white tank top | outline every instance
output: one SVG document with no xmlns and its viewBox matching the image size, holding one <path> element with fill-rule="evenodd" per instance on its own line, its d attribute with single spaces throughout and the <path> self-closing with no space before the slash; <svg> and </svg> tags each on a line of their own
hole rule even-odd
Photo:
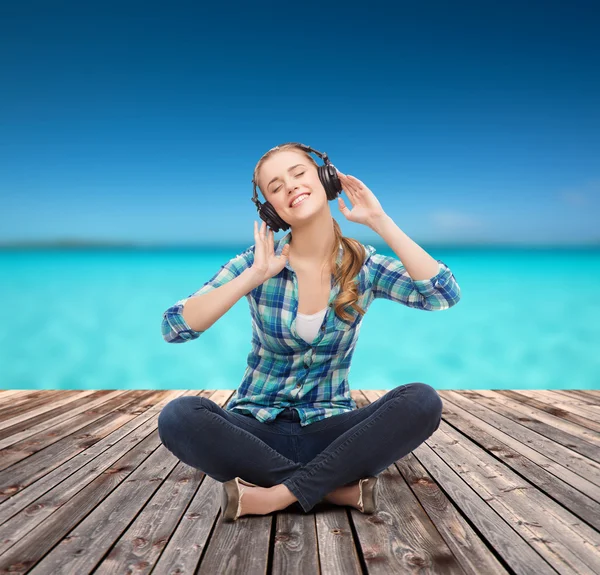
<svg viewBox="0 0 600 575">
<path fill-rule="evenodd" d="M 307 343 L 311 343 L 316 337 L 328 308 L 327 307 L 322 310 L 314 314 L 307 314 L 297 313 L 296 324 L 296 330 L 299 336 L 303 338 Z"/>
</svg>

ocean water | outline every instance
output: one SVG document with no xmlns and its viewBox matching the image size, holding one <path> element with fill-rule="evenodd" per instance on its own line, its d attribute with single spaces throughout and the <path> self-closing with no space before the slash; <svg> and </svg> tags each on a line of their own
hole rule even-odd
<svg viewBox="0 0 600 575">
<path fill-rule="evenodd" d="M 167 249 L 126 250 L 108 249 L 0 251 L 0 388 L 5 389 L 184 389 L 236 389 L 241 381 L 250 349 L 251 325 L 248 303 L 244 297 L 198 339 L 181 344 L 166 344 L 160 330 L 163 312 L 175 302 L 199 289 L 221 266 L 248 246 L 209 250 Z M 375 299 L 364 318 L 349 376 L 350 389 L 389 389 L 408 382 L 423 381 L 438 389 L 600 389 L 600 249 L 435 249 L 426 251 L 450 266 L 462 290 L 462 299 L 453 309 L 437 312 L 415 310 L 388 300 Z M 387 246 L 376 246 L 379 253 L 394 255 Z"/>
</svg>

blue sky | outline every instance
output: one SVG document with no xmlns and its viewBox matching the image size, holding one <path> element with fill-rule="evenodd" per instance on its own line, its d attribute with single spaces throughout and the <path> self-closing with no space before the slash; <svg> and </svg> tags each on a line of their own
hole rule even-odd
<svg viewBox="0 0 600 575">
<path fill-rule="evenodd" d="M 19 2 L 0 11 L 0 201 L 0 241 L 70 239 L 124 241 L 154 244 L 196 243 L 251 245 L 257 210 L 250 200 L 252 171 L 261 154 L 278 143 L 297 140 L 325 152 L 341 171 L 355 175 L 370 187 L 393 220 L 415 241 L 442 243 L 584 244 L 600 241 L 600 34 L 596 33 L 600 9 L 591 1 L 441 2 L 297 3 L 263 2 L 250 5 L 145 2 L 47 3 Z M 376 241 L 375 232 L 346 220 L 333 201 L 330 208 L 345 234 L 363 241 Z"/>
</svg>

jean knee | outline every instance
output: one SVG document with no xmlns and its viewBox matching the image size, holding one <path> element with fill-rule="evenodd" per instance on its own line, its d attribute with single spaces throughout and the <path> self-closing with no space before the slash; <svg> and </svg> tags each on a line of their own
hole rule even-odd
<svg viewBox="0 0 600 575">
<path fill-rule="evenodd" d="M 423 411 L 436 423 L 436 430 L 439 426 L 443 410 L 443 402 L 436 389 L 427 383 L 417 382 L 412 385 L 417 386 L 419 393 L 418 395 L 419 399 L 419 403 Z"/>
<path fill-rule="evenodd" d="M 194 396 L 181 396 L 171 400 L 164 406 L 159 414 L 158 421 L 158 433 L 162 443 L 166 446 L 169 438 L 178 433 L 186 423 L 187 416 L 191 411 L 193 406 L 197 406 L 202 397 Z"/>
</svg>

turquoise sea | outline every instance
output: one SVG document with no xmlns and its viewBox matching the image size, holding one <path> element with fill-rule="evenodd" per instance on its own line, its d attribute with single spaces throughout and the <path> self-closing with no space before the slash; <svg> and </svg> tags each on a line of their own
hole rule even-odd
<svg viewBox="0 0 600 575">
<path fill-rule="evenodd" d="M 251 323 L 247 300 L 242 298 L 200 338 L 183 344 L 166 344 L 160 332 L 162 313 L 175 302 L 199 289 L 221 266 L 248 246 L 217 249 L 43 249 L 0 252 L 0 319 L 0 387 L 4 389 L 96 389 L 169 388 L 235 389 L 240 384 L 250 349 Z M 407 382 L 423 381 L 438 389 L 600 389 L 600 249 L 553 249 L 425 248 L 432 256 L 448 264 L 460 285 L 463 297 L 457 306 L 442 312 L 417 311 L 387 300 L 375 300 L 364 318 L 349 377 L 350 389 L 389 389 Z M 380 254 L 393 255 L 389 247 L 374 245 Z"/>
</svg>

